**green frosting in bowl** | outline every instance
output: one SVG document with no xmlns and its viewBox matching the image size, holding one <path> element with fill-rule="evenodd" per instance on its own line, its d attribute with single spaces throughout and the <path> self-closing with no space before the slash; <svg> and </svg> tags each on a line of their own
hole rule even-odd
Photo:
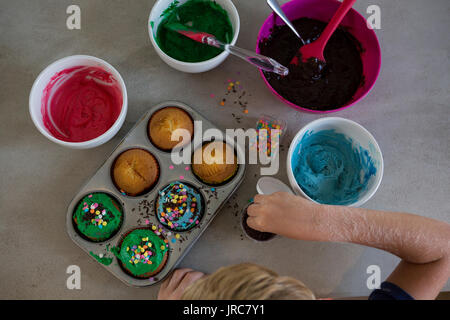
<svg viewBox="0 0 450 320">
<path fill-rule="evenodd" d="M 233 29 L 227 11 L 214 1 L 208 0 L 189 0 L 179 6 L 179 1 L 174 1 L 162 14 L 163 19 L 160 23 L 158 27 L 155 39 L 158 45 L 166 54 L 175 59 L 180 61 L 193 63 L 205 61 L 213 58 L 223 52 L 223 50 L 200 43 L 176 32 L 181 26 L 183 30 L 202 31 L 213 35 L 219 40 L 225 43 L 230 43 L 233 38 Z"/>
<path fill-rule="evenodd" d="M 92 241 L 98 242 L 107 240 L 114 236 L 120 228 L 123 220 L 123 212 L 121 207 L 117 201 L 111 196 L 105 193 L 91 193 L 93 194 L 86 195 L 78 204 L 73 214 L 73 221 L 76 228 L 81 234 Z"/>
<path fill-rule="evenodd" d="M 122 263 L 125 268 L 135 276 L 141 276 L 146 274 L 155 272 L 161 265 L 168 250 L 168 246 L 162 238 L 149 229 L 135 229 L 125 236 L 122 242 L 119 250 L 115 250 L 114 253 L 116 256 Z"/>
</svg>

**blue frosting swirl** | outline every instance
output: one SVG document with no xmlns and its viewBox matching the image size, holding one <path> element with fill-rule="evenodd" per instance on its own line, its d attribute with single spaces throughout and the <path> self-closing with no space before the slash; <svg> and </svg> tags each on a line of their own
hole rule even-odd
<svg viewBox="0 0 450 320">
<path fill-rule="evenodd" d="M 170 229 L 177 231 L 186 231 L 196 226 L 202 217 L 203 213 L 203 199 L 200 193 L 193 187 L 183 182 L 175 181 L 168 185 L 160 191 L 156 206 L 157 215 L 158 219 L 162 224 Z"/>
<path fill-rule="evenodd" d="M 308 131 L 297 145 L 292 155 L 291 164 L 295 178 L 303 191 L 312 199 L 322 204 L 349 205 L 358 201 L 362 193 L 367 189 L 370 178 L 376 174 L 377 170 L 375 162 L 371 157 L 368 151 L 360 146 L 353 143 L 352 139 L 334 130 L 323 130 L 318 132 Z"/>
</svg>

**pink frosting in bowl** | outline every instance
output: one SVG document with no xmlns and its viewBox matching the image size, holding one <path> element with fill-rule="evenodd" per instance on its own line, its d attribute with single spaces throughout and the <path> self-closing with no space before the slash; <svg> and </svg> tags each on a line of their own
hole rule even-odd
<svg viewBox="0 0 450 320">
<path fill-rule="evenodd" d="M 44 90 L 41 109 L 44 125 L 53 136 L 61 140 L 69 142 L 82 142 L 94 139 L 102 135 L 115 123 L 120 113 L 123 100 L 121 90 L 118 82 L 111 74 L 99 67 L 78 66 L 63 70 L 54 75 Z"/>
<path fill-rule="evenodd" d="M 105 61 L 95 57 L 84 55 L 77 55 L 63 58 L 54 62 L 44 69 L 36 79 L 30 92 L 29 107 L 31 117 L 36 127 L 45 137 L 54 142 L 69 148 L 82 149 L 93 148 L 109 141 L 119 130 L 123 124 L 127 111 L 127 92 L 124 81 L 116 69 Z"/>
</svg>

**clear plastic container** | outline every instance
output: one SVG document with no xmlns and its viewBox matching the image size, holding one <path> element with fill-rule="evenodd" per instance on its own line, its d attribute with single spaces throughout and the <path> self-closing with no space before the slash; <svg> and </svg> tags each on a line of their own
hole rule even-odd
<svg viewBox="0 0 450 320">
<path fill-rule="evenodd" d="M 258 148 L 267 148 L 267 155 L 270 156 L 271 154 L 271 149 L 274 148 L 275 153 L 279 151 L 279 146 L 282 142 L 283 137 L 284 137 L 287 130 L 287 122 L 281 119 L 276 119 L 268 115 L 262 114 L 258 119 L 256 123 L 257 139 L 257 144 Z M 273 128 L 280 130 L 279 134 L 278 145 L 273 146 L 271 137 Z M 259 131 L 262 129 L 266 129 L 267 133 L 266 137 L 262 140 L 260 140 L 260 136 Z"/>
</svg>

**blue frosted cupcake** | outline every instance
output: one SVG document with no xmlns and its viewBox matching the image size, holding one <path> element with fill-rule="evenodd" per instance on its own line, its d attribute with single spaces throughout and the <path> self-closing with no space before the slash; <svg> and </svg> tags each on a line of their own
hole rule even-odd
<svg viewBox="0 0 450 320">
<path fill-rule="evenodd" d="M 156 211 L 158 220 L 169 229 L 176 231 L 187 231 L 198 225 L 203 215 L 204 207 L 204 203 L 203 198 L 199 191 L 194 187 L 183 182 L 175 181 L 168 185 L 160 191 L 156 203 Z"/>
</svg>

